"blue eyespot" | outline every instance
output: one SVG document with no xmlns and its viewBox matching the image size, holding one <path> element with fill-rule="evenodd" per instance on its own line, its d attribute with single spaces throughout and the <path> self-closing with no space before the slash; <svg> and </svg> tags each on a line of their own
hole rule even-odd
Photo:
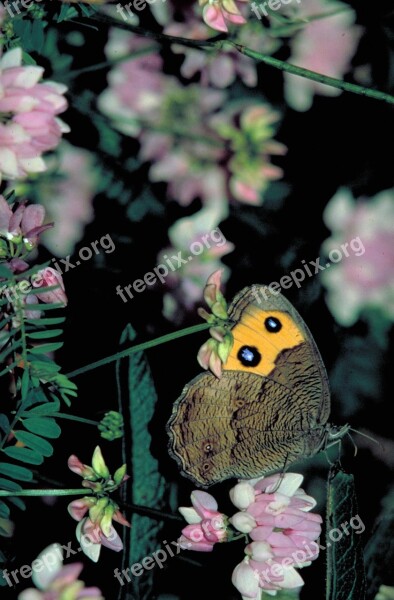
<svg viewBox="0 0 394 600">
<path fill-rule="evenodd" d="M 239 360 L 243 366 L 254 367 L 258 365 L 262 361 L 262 357 L 257 348 L 250 346 L 242 346 L 239 350 L 237 356 Z"/>
<path fill-rule="evenodd" d="M 265 319 L 265 325 L 266 329 L 270 332 L 275 333 L 279 332 L 282 328 L 282 324 L 278 318 L 274 317 L 271 316 Z"/>
</svg>

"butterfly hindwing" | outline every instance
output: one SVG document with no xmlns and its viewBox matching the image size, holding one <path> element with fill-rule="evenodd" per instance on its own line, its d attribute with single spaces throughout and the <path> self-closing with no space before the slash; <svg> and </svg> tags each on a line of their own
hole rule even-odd
<svg viewBox="0 0 394 600">
<path fill-rule="evenodd" d="M 311 334 L 291 304 L 281 296 L 264 298 L 261 292 L 268 289 L 259 285 L 244 290 L 238 294 L 230 308 L 229 315 L 236 322 L 233 328 L 234 346 L 219 379 L 209 372 L 199 375 L 188 384 L 175 404 L 168 428 L 170 439 L 170 452 L 181 467 L 182 473 L 204 487 L 231 477 L 250 478 L 280 468 L 297 459 L 314 453 L 320 448 L 324 435 L 324 427 L 329 411 L 329 393 L 324 366 Z"/>
</svg>

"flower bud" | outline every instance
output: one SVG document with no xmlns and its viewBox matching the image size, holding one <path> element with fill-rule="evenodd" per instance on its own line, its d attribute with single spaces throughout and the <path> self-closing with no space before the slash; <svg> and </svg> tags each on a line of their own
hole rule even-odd
<svg viewBox="0 0 394 600">
<path fill-rule="evenodd" d="M 94 471 L 100 478 L 104 479 L 108 479 L 110 476 L 110 474 L 103 457 L 101 450 L 99 446 L 97 446 L 94 451 L 92 459 L 92 466 Z"/>
</svg>

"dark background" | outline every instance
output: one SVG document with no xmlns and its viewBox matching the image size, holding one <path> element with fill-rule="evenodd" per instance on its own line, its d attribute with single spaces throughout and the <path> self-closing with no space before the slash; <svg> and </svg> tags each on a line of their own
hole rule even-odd
<svg viewBox="0 0 394 600">
<path fill-rule="evenodd" d="M 312 109 L 303 115 L 283 106 L 282 73 L 268 67 L 260 67 L 258 91 L 269 101 L 285 114 L 276 138 L 288 146 L 288 154 L 276 162 L 285 170 L 285 185 L 273 185 L 262 208 L 232 204 L 229 218 L 219 227 L 236 249 L 222 260 L 232 270 L 226 293 L 228 300 L 245 285 L 278 281 L 282 275 L 297 267 L 302 259 L 315 261 L 323 241 L 330 235 L 321 218 L 324 207 L 340 186 L 351 187 L 355 196 L 371 196 L 392 186 L 392 108 L 384 103 L 346 93 L 333 99 L 316 97 Z M 95 198 L 96 217 L 74 252 L 109 232 L 116 246 L 115 252 L 87 262 L 64 276 L 69 301 L 64 347 L 57 357 L 65 372 L 117 352 L 121 331 L 129 321 L 138 333 L 139 342 L 176 330 L 162 315 L 163 287 L 139 294 L 125 305 L 116 294 L 115 286 L 129 284 L 156 266 L 158 252 L 168 245 L 167 228 L 179 218 L 199 210 L 198 200 L 185 209 L 165 198 L 165 186 L 155 185 L 150 188 L 160 208 L 146 213 L 141 222 L 133 219 L 133 196 L 147 181 L 147 165 L 142 165 L 130 173 L 121 163 L 136 154 L 138 143 L 124 139 L 122 159 L 116 160 L 99 149 L 98 156 L 102 171 L 113 173 L 130 191 L 130 198 L 125 204 L 103 192 Z M 319 277 L 307 279 L 299 290 L 294 285 L 286 294 L 308 324 L 319 347 L 332 384 L 332 423 L 350 422 L 355 429 L 367 430 L 379 439 L 392 437 L 392 412 L 391 367 L 393 359 L 392 332 L 385 347 L 374 344 L 363 321 L 350 328 L 340 328 L 326 306 Z M 164 477 L 178 486 L 179 505 L 188 505 L 193 485 L 179 475 L 175 463 L 167 455 L 165 425 L 183 385 L 199 372 L 195 354 L 207 335 L 203 333 L 178 340 L 147 352 L 158 394 L 157 411 L 149 429 L 153 437 L 152 454 L 158 459 Z M 155 596 L 169 592 L 184 600 L 240 598 L 230 581 L 232 569 L 243 557 L 243 541 L 216 547 L 211 555 L 191 553 L 167 561 L 163 570 L 156 569 Z M 354 474 L 359 503 L 359 514 L 366 527 L 363 539 L 367 544 L 390 488 L 392 456 L 390 444 L 381 452 L 355 434 L 354 439 L 359 448 L 355 458 L 353 445 L 346 439 L 342 447 L 344 467 Z M 56 540 L 66 544 L 72 539 L 74 523 L 66 512 L 67 499 L 59 499 L 51 506 L 38 499 L 29 499 L 26 512 L 16 514 L 16 534 L 6 549 L 15 567 L 30 563 L 46 545 Z M 352 2 L 365 31 L 353 65 L 370 63 L 374 87 L 388 91 L 393 88 L 393 19 L 391 2 Z M 88 463 L 94 446 L 99 442 L 112 469 L 120 465 L 121 443 L 101 440 L 94 428 L 64 421 L 62 437 L 57 441 L 55 456 L 47 460 L 40 471 L 42 487 L 54 481 L 68 487 L 79 487 L 79 479 L 67 469 L 66 460 L 72 452 Z M 100 418 L 106 410 L 117 408 L 115 372 L 113 364 L 77 378 L 80 396 L 72 405 L 73 413 L 90 418 Z M 57 24 L 61 52 L 73 54 L 72 69 L 104 60 L 105 26 L 96 31 L 81 24 Z M 103 549 L 98 568 L 86 558 L 82 578 L 90 585 L 99 585 L 107 599 L 117 598 L 117 581 L 111 577 L 113 569 L 120 564 L 120 556 Z M 82 115 L 71 101 L 65 120 L 71 125 L 70 142 L 97 152 L 97 133 L 88 115 Z M 330 465 L 320 456 L 305 467 L 305 489 L 319 498 L 319 512 L 324 513 L 325 478 Z M 307 582 L 300 598 L 324 598 L 325 564 L 323 552 L 319 560 L 301 574 Z M 106 86 L 105 69 L 76 79 L 71 85 L 71 96 L 76 98 L 87 88 L 97 95 Z M 234 483 L 227 482 L 211 489 L 224 512 L 232 510 L 226 492 Z M 158 542 L 177 539 L 183 522 L 167 522 Z M 79 29 L 84 37 L 84 46 L 77 51 L 67 41 L 69 32 Z M 175 71 L 178 59 L 165 47 L 162 54 Z M 195 312 L 185 319 L 183 326 L 200 322 Z M 352 347 L 357 342 L 361 359 L 353 360 Z M 385 574 L 384 583 L 393 585 L 392 575 Z M 39 259 L 46 260 L 49 255 L 43 248 Z M 286 48 L 277 55 L 286 59 Z M 357 402 L 347 402 L 356 395 Z"/>
</svg>

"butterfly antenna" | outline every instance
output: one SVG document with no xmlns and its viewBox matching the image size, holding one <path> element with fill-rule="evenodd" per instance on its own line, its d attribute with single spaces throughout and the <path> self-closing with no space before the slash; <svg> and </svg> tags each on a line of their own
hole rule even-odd
<svg viewBox="0 0 394 600">
<path fill-rule="evenodd" d="M 358 450 L 358 448 L 352 436 L 348 430 L 347 434 L 352 443 L 354 447 L 354 457 L 356 457 Z M 354 431 L 353 428 L 352 431 Z"/>
<path fill-rule="evenodd" d="M 377 440 L 371 436 L 353 428 L 349 428 L 349 430 L 354 432 L 361 436 L 366 438 L 377 444 L 382 450 L 384 450 L 384 446 Z M 350 435 L 349 433 L 349 437 L 351 437 Z"/>
</svg>

